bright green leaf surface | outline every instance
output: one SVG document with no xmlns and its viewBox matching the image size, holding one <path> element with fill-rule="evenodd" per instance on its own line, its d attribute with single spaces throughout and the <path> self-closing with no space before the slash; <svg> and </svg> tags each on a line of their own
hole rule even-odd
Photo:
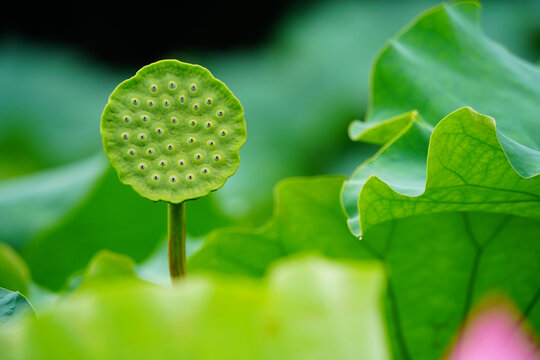
<svg viewBox="0 0 540 360">
<path fill-rule="evenodd" d="M 30 313 L 33 314 L 33 310 L 32 307 L 28 301 L 23 295 L 18 292 L 10 291 L 0 287 L 0 326 L 7 324 L 7 323 L 17 319 L 18 317 L 23 316 Z"/>
<path fill-rule="evenodd" d="M 354 233 L 359 235 L 375 224 L 397 218 L 421 214 L 450 211 L 481 211 L 511 214 L 540 219 L 540 176 L 524 178 L 512 167 L 499 141 L 494 119 L 479 114 L 468 108 L 463 108 L 449 115 L 438 124 L 432 134 L 427 152 L 426 144 L 429 131 L 415 122 L 394 142 L 383 148 L 377 156 L 360 167 L 344 185 L 342 200 L 349 219 L 349 224 Z M 518 151 L 531 155 L 528 162 L 522 162 L 522 168 L 531 173 L 540 167 L 538 152 L 521 147 Z M 427 161 L 427 181 L 426 176 L 426 157 Z"/>
<path fill-rule="evenodd" d="M 398 133 L 403 126 L 394 126 L 394 132 L 387 131 L 388 125 L 385 120 L 416 109 L 421 119 L 434 126 L 447 114 L 464 105 L 496 118 L 499 131 L 527 147 L 540 151 L 540 123 L 537 118 L 540 111 L 540 68 L 520 59 L 486 36 L 479 25 L 480 8 L 477 2 L 461 2 L 440 6 L 426 12 L 389 42 L 379 55 L 372 73 L 372 96 L 366 124 L 356 122 L 351 125 L 350 134 L 353 139 L 361 139 L 365 131 L 375 132 L 381 121 L 386 134 L 375 141 L 382 144 Z"/>
<path fill-rule="evenodd" d="M 24 294 L 28 294 L 28 287 L 30 280 L 30 275 L 29 270 L 23 259 L 8 245 L 0 242 L 0 287 L 14 291 L 18 291 Z"/>
<path fill-rule="evenodd" d="M 330 358 L 383 360 L 389 358 L 381 309 L 384 276 L 381 266 L 375 263 L 341 264 L 315 258 L 304 258 L 280 264 L 274 268 L 263 283 L 243 278 L 218 278 L 195 276 L 173 288 L 161 288 L 145 285 L 125 285 L 113 290 L 109 287 L 88 291 L 80 291 L 65 299 L 53 310 L 37 319 L 16 323 L 12 328 L 0 330 L 0 356 L 4 359 L 39 358 L 80 359 L 122 359 L 181 359 L 326 359 Z"/>
<path fill-rule="evenodd" d="M 393 352 L 396 359 L 435 359 L 441 356 L 449 344 L 471 306 L 484 297 L 494 292 L 503 292 L 513 300 L 536 328 L 540 329 L 540 319 L 537 300 L 540 286 L 538 257 L 540 253 L 540 243 L 534 240 L 540 237 L 540 220 L 511 215 L 512 210 L 500 214 L 454 211 L 450 208 L 443 213 L 413 215 L 373 225 L 360 241 L 347 231 L 339 200 L 336 196 L 342 184 L 341 178 L 291 179 L 283 182 L 276 189 L 276 210 L 273 220 L 259 230 L 220 230 L 212 233 L 199 252 L 193 255 L 188 264 L 191 271 L 210 270 L 261 277 L 272 261 L 298 252 L 317 251 L 331 257 L 364 259 L 375 258 L 384 261 L 390 274 L 389 291 L 386 302 Z"/>
</svg>

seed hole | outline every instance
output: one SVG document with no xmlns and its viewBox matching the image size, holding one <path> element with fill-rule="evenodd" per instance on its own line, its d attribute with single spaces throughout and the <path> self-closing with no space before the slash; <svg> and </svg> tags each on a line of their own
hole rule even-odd
<svg viewBox="0 0 540 360">
<path fill-rule="evenodd" d="M 153 100 L 149 100 L 148 102 L 148 106 L 153 107 L 155 104 Z"/>
<path fill-rule="evenodd" d="M 195 154 L 194 157 L 196 160 L 201 160 L 202 159 L 202 155 L 200 154 Z"/>
<path fill-rule="evenodd" d="M 212 140 L 208 140 L 207 144 L 209 145 L 207 146 L 214 146 L 215 144 L 216 143 Z"/>
<path fill-rule="evenodd" d="M 212 99 L 211 98 L 207 98 L 206 100 L 206 104 L 209 105 L 213 104 L 212 103 Z"/>
<path fill-rule="evenodd" d="M 138 165 L 138 168 L 141 170 L 145 170 L 147 168 L 146 165 L 147 164 L 141 163 Z"/>
<path fill-rule="evenodd" d="M 164 167 L 167 166 L 167 161 L 165 160 L 161 160 L 160 162 L 160 166 Z"/>
<path fill-rule="evenodd" d="M 197 85 L 195 84 L 191 84 L 190 88 L 191 90 L 191 91 L 195 92 L 197 89 Z"/>
<path fill-rule="evenodd" d="M 171 89 L 175 89 L 176 87 L 176 83 L 174 81 L 170 81 L 169 84 L 169 88 Z"/>
<path fill-rule="evenodd" d="M 223 110 L 218 110 L 216 113 L 217 116 L 219 117 L 223 117 L 224 113 Z"/>
<path fill-rule="evenodd" d="M 145 140 L 146 139 L 146 135 L 144 134 L 139 134 L 138 138 L 140 139 L 138 140 Z"/>
<path fill-rule="evenodd" d="M 160 178 L 158 174 L 154 174 L 152 177 L 152 178 L 154 181 L 158 181 Z"/>
<path fill-rule="evenodd" d="M 226 130 L 221 130 L 220 132 L 220 136 L 224 137 L 224 136 L 228 135 L 227 134 Z"/>
<path fill-rule="evenodd" d="M 208 169 L 207 168 L 203 168 L 201 171 L 202 174 L 207 174 L 208 173 Z"/>
<path fill-rule="evenodd" d="M 169 100 L 163 100 L 163 106 L 168 107 L 169 107 L 170 103 Z"/>
<path fill-rule="evenodd" d="M 137 152 L 133 149 L 129 149 L 128 152 L 129 155 L 134 156 L 136 153 Z"/>
<path fill-rule="evenodd" d="M 210 122 L 206 122 L 205 125 L 208 129 L 209 128 L 212 126 L 212 123 Z"/>
<path fill-rule="evenodd" d="M 195 126 L 196 125 L 196 121 L 195 120 L 191 120 L 189 124 L 191 125 L 189 126 Z"/>
<path fill-rule="evenodd" d="M 172 144 L 169 144 L 167 147 L 168 150 L 171 151 L 175 148 L 174 147 Z"/>
<path fill-rule="evenodd" d="M 156 85 L 151 85 L 150 89 L 152 93 L 153 91 L 154 93 L 157 92 L 158 88 Z"/>
<path fill-rule="evenodd" d="M 220 156 L 218 155 L 214 155 L 213 159 L 215 160 L 213 161 L 219 161 L 220 160 Z"/>
<path fill-rule="evenodd" d="M 171 120 L 171 121 L 173 124 L 177 124 L 178 123 L 178 119 L 175 117 L 174 116 Z"/>
<path fill-rule="evenodd" d="M 200 110 L 199 109 L 199 105 L 198 104 L 194 104 L 193 106 L 193 110 L 196 111 Z"/>
<path fill-rule="evenodd" d="M 123 118 L 123 120 L 127 123 L 129 123 L 131 120 L 131 118 L 127 115 L 126 114 Z"/>
<path fill-rule="evenodd" d="M 180 103 L 184 103 L 185 101 L 185 95 L 184 97 L 183 95 L 179 97 L 179 99 Z"/>
<path fill-rule="evenodd" d="M 139 100 L 136 98 L 132 98 L 131 103 L 136 106 L 139 105 Z"/>
<path fill-rule="evenodd" d="M 123 133 L 122 136 L 123 139 L 125 140 L 129 139 L 129 134 L 125 133 Z"/>
<path fill-rule="evenodd" d="M 154 149 L 153 148 L 149 148 L 148 147 L 147 152 L 149 155 L 153 155 L 154 153 Z"/>
<path fill-rule="evenodd" d="M 194 176 L 192 174 L 188 174 L 186 177 L 186 179 L 190 181 L 193 180 Z"/>
<path fill-rule="evenodd" d="M 184 166 L 185 165 L 185 161 L 183 160 L 179 160 L 178 165 L 180 166 Z"/>
<path fill-rule="evenodd" d="M 192 137 L 191 137 L 190 138 L 189 137 L 187 141 L 188 143 L 192 143 L 196 140 Z"/>
<path fill-rule="evenodd" d="M 176 176 L 171 176 L 170 178 L 170 182 L 173 183 L 175 183 L 177 180 Z"/>
<path fill-rule="evenodd" d="M 149 116 L 147 115 L 143 115 L 141 118 L 143 122 L 148 122 L 149 120 Z"/>
<path fill-rule="evenodd" d="M 163 133 L 163 129 L 159 128 L 157 128 L 156 131 L 157 134 L 162 134 Z"/>
</svg>

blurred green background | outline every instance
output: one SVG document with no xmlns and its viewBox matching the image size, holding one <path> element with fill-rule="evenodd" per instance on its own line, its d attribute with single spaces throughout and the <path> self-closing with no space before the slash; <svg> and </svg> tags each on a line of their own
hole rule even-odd
<svg viewBox="0 0 540 360">
<path fill-rule="evenodd" d="M 368 103 L 370 67 L 383 43 L 424 9 L 439 3 L 435 1 L 295 1 L 266 5 L 259 9 L 238 9 L 222 7 L 205 15 L 193 4 L 183 9 L 184 13 L 196 13 L 186 21 L 174 19 L 165 27 L 146 18 L 135 24 L 120 13 L 105 14 L 95 11 L 69 18 L 65 24 L 49 18 L 50 30 L 45 21 L 29 27 L 21 13 L 2 25 L 0 41 L 0 147 L 0 241 L 15 249 L 23 258 L 35 283 L 51 290 L 62 289 L 71 275 L 82 269 L 97 251 L 107 249 L 128 255 L 137 262 L 146 264 L 141 271 L 149 277 L 167 277 L 166 254 L 162 251 L 166 230 L 166 206 L 140 198 L 132 189 L 120 183 L 103 154 L 99 129 L 101 112 L 116 85 L 150 62 L 166 58 L 201 64 L 226 83 L 244 105 L 249 139 L 241 151 L 241 168 L 220 191 L 187 204 L 189 248 L 192 252 L 212 229 L 227 226 L 258 226 L 267 221 L 272 211 L 272 187 L 285 177 L 327 174 L 350 175 L 355 167 L 374 153 L 378 147 L 349 141 L 346 128 L 353 119 L 362 119 Z M 487 34 L 519 56 L 536 63 L 540 58 L 540 1 L 483 1 L 483 26 Z"/>
</svg>

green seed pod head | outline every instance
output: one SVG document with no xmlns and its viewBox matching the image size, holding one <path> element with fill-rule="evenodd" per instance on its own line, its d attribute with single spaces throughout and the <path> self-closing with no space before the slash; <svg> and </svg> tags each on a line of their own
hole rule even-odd
<svg viewBox="0 0 540 360">
<path fill-rule="evenodd" d="M 102 115 L 101 132 L 105 152 L 123 183 L 130 185 L 142 196 L 154 201 L 163 200 L 174 204 L 201 197 L 223 186 L 228 177 L 234 174 L 239 165 L 239 149 L 244 144 L 247 135 L 243 109 L 239 101 L 222 82 L 214 78 L 208 70 L 200 66 L 185 63 L 175 60 L 162 60 L 144 67 L 137 72 L 135 76 L 121 83 L 112 93 Z"/>
</svg>

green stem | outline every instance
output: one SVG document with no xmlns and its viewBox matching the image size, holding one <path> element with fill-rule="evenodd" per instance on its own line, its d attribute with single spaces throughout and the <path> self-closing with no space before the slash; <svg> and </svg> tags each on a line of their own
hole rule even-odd
<svg viewBox="0 0 540 360">
<path fill-rule="evenodd" d="M 185 202 L 178 204 L 168 204 L 168 245 L 169 267 L 170 275 L 172 280 L 179 278 L 184 277 L 186 273 L 186 227 Z"/>
</svg>

